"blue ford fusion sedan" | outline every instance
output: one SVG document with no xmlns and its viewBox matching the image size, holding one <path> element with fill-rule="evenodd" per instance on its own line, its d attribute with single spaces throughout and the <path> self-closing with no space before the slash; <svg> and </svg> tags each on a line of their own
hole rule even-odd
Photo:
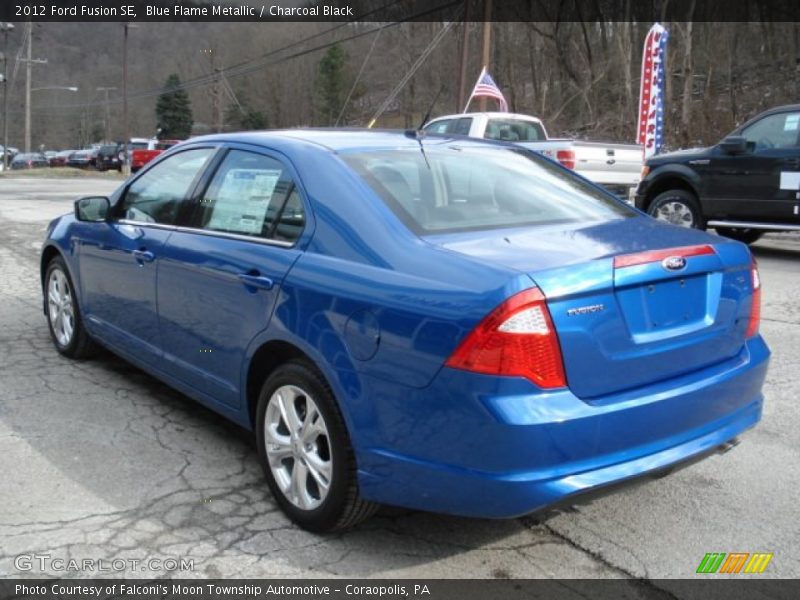
<svg viewBox="0 0 800 600">
<path fill-rule="evenodd" d="M 74 212 L 50 223 L 41 258 L 44 309 L 56 349 L 68 358 L 86 358 L 100 344 L 222 415 L 254 431 L 267 482 L 278 504 L 297 524 L 314 531 L 342 530 L 370 516 L 381 503 L 477 517 L 519 516 L 640 475 L 660 473 L 723 448 L 760 419 L 769 351 L 759 334 L 760 277 L 746 245 L 652 220 L 546 158 L 500 143 L 399 132 L 292 130 L 201 137 L 176 146 L 108 196 L 78 199 Z"/>
</svg>

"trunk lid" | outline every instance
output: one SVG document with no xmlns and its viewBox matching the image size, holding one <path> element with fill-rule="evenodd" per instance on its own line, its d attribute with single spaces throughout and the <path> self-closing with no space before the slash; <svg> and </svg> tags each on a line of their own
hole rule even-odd
<svg viewBox="0 0 800 600">
<path fill-rule="evenodd" d="M 602 401 L 602 397 L 696 371 L 736 356 L 742 348 L 748 323 L 751 298 L 750 255 L 746 246 L 700 232 L 664 226 L 650 219 L 639 217 L 572 229 L 533 229 L 453 235 L 428 239 L 451 250 L 527 272 L 546 297 L 551 316 L 559 338 L 568 384 L 575 395 L 590 401 Z M 669 270 L 661 263 L 666 257 L 683 255 L 685 264 L 677 270 Z M 641 257 L 643 251 L 670 250 Z M 685 248 L 708 248 L 690 253 Z"/>
</svg>

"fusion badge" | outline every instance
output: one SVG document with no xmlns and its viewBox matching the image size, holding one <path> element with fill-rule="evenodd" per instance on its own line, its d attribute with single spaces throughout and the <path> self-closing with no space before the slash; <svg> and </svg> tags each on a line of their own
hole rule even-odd
<svg viewBox="0 0 800 600">
<path fill-rule="evenodd" d="M 567 316 L 575 316 L 599 312 L 604 310 L 604 304 L 596 304 L 592 305 L 569 309 L 567 311 Z"/>
</svg>

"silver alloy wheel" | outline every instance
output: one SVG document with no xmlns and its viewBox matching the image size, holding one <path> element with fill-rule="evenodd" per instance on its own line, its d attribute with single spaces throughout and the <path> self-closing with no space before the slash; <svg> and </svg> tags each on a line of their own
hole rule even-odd
<svg viewBox="0 0 800 600">
<path fill-rule="evenodd" d="M 279 489 L 292 504 L 303 510 L 313 510 L 323 503 L 330 489 L 333 470 L 331 447 L 327 427 L 317 405 L 309 393 L 296 386 L 284 385 L 276 390 L 270 398 L 266 410 L 264 427 L 265 447 L 271 472 Z"/>
<path fill-rule="evenodd" d="M 53 333 L 60 346 L 65 347 L 69 345 L 74 334 L 75 320 L 73 297 L 66 275 L 60 268 L 56 268 L 51 271 L 47 284 L 48 304 L 48 314 Z"/>
<path fill-rule="evenodd" d="M 694 216 L 690 207 L 680 201 L 668 201 L 660 205 L 656 210 L 654 215 L 657 219 L 666 221 L 672 224 L 689 228 L 694 227 Z"/>
</svg>

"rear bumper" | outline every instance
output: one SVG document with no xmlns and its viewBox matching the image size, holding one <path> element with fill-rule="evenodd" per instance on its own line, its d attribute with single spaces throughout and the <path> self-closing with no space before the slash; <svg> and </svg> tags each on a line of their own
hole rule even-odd
<svg viewBox="0 0 800 600">
<path fill-rule="evenodd" d="M 528 382 L 507 378 L 495 378 L 444 369 L 428 388 L 408 392 L 401 398 L 392 400 L 380 382 L 373 382 L 376 399 L 372 436 L 392 444 L 357 450 L 360 482 L 364 497 L 378 502 L 466 516 L 501 518 L 529 514 L 573 497 L 659 471 L 709 453 L 756 424 L 761 415 L 763 399 L 761 392 L 770 353 L 760 337 L 755 337 L 736 359 L 683 377 L 587 403 L 566 392 L 531 394 Z"/>
</svg>

